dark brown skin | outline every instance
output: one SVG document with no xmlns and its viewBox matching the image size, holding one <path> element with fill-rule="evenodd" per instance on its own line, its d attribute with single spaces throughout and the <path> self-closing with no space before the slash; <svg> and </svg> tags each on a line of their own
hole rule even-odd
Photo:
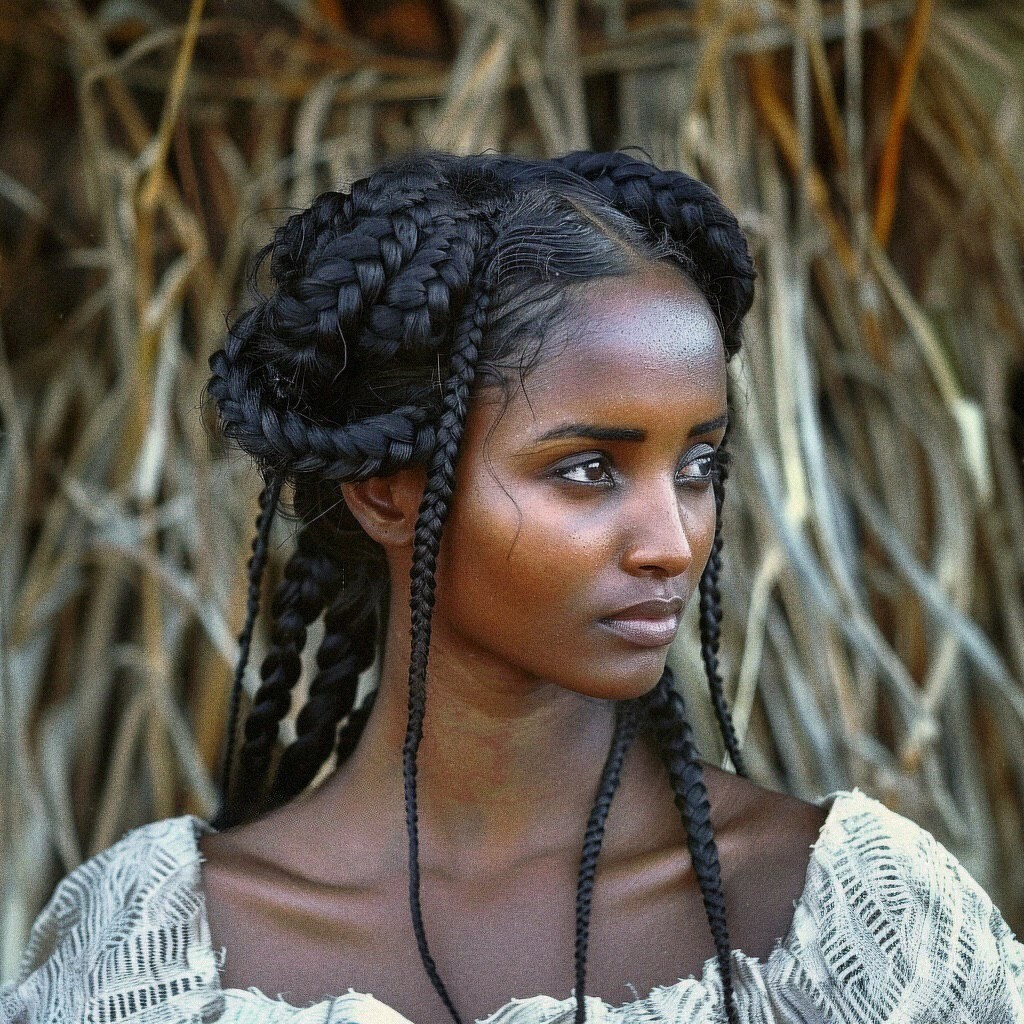
<svg viewBox="0 0 1024 1024">
<path fill-rule="evenodd" d="M 642 648 L 609 631 L 599 619 L 650 597 L 693 598 L 713 540 L 715 512 L 705 456 L 724 436 L 726 373 L 721 337 L 706 299 L 679 273 L 659 265 L 632 277 L 592 282 L 578 336 L 537 367 L 507 407 L 485 395 L 471 407 L 439 561 L 423 739 L 417 757 L 422 908 L 432 955 L 464 1023 L 489 1015 L 516 996 L 568 997 L 573 984 L 574 904 L 582 839 L 613 730 L 613 701 L 640 696 L 657 684 L 668 647 Z M 346 500 L 366 531 L 385 547 L 394 581 L 380 692 L 356 753 L 315 792 L 246 825 L 202 839 L 203 879 L 214 946 L 228 948 L 221 982 L 232 989 L 253 986 L 300 1006 L 354 989 L 372 994 L 417 1024 L 442 1024 L 450 1019 L 421 966 L 410 918 L 401 754 L 407 724 L 408 588 L 413 529 L 425 474 L 413 470 L 343 487 Z M 609 815 L 594 890 L 586 991 L 617 1005 L 701 971 L 715 952 L 681 822 L 663 766 L 644 741 L 630 750 Z M 826 811 L 705 766 L 732 946 L 764 959 L 788 931 Z M 542 433 L 574 423 L 641 431 L 643 440 L 564 439 L 539 443 Z"/>
</svg>

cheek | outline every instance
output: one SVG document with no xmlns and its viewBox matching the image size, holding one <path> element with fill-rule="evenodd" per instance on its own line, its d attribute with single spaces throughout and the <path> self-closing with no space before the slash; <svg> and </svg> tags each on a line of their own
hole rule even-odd
<svg viewBox="0 0 1024 1024">
<path fill-rule="evenodd" d="M 461 493 L 446 527 L 438 567 L 451 581 L 449 612 L 453 619 L 468 627 L 473 619 L 479 628 L 489 621 L 498 633 L 507 633 L 521 639 L 524 633 L 552 635 L 564 632 L 570 622 L 578 624 L 586 616 L 589 585 L 613 557 L 609 531 L 543 487 L 512 488 L 488 479 L 467 487 Z"/>
<path fill-rule="evenodd" d="M 714 491 L 709 487 L 696 505 L 692 514 L 687 521 L 687 532 L 693 552 L 694 567 L 699 578 L 713 546 L 716 522 Z"/>
<path fill-rule="evenodd" d="M 606 607 L 609 595 L 620 591 L 625 569 L 621 561 L 636 523 L 643 520 L 645 511 L 626 504 L 574 502 L 550 486 L 505 482 L 504 488 L 486 472 L 463 484 L 444 530 L 438 565 L 438 588 L 434 622 L 456 642 L 495 656 L 530 673 L 593 696 L 617 698 L 645 693 L 658 679 L 664 667 L 665 649 L 624 649 L 595 627 L 595 620 Z M 715 522 L 714 493 L 687 496 L 681 509 L 692 553 L 683 589 L 692 597 L 713 545 Z"/>
</svg>

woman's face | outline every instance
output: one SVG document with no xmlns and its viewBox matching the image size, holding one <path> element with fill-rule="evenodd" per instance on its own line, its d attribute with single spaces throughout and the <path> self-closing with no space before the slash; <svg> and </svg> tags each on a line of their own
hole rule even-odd
<svg viewBox="0 0 1024 1024">
<path fill-rule="evenodd" d="M 646 693 L 659 679 L 682 611 L 696 590 L 714 538 L 713 456 L 726 427 L 726 372 L 722 340 L 711 308 L 697 289 L 672 268 L 657 266 L 635 276 L 590 282 L 572 339 L 543 359 L 504 409 L 502 395 L 483 396 L 469 409 L 451 513 L 444 530 L 438 568 L 433 643 L 519 678 L 527 686 L 553 684 L 598 698 L 625 699 Z"/>
</svg>

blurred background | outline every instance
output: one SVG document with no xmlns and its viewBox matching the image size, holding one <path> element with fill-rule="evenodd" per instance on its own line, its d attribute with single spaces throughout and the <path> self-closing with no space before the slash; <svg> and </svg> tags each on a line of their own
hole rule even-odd
<svg viewBox="0 0 1024 1024">
<path fill-rule="evenodd" d="M 140 823 L 183 812 L 212 816 L 260 479 L 247 461 L 224 448 L 200 395 L 228 316 L 245 309 L 248 261 L 290 212 L 370 171 L 383 156 L 426 144 L 464 154 L 492 149 L 539 156 L 629 146 L 709 182 L 741 219 L 761 276 L 732 383 L 738 418 L 726 504 L 724 671 L 754 781 L 810 799 L 856 785 L 932 831 L 986 888 L 1018 934 L 1024 929 L 1024 127 L 1024 9 L 1019 3 L 912 0 L 146 0 L 6 0 L 0 19 L 0 982 L 12 974 L 30 925 L 60 877 Z M 692 619 L 670 655 L 691 700 L 704 757 L 722 761 Z M 272 587 L 289 550 L 291 523 L 278 520 L 266 587 Z M 254 692 L 265 639 L 259 624 L 246 685 Z"/>
</svg>

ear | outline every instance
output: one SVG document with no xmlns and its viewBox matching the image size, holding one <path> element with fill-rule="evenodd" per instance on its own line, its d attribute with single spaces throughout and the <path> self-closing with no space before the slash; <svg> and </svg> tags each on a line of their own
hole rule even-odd
<svg viewBox="0 0 1024 1024">
<path fill-rule="evenodd" d="M 341 492 L 350 510 L 368 535 L 386 549 L 412 546 L 415 526 L 426 481 L 426 470 L 421 467 L 413 467 L 385 477 L 373 477 L 362 481 L 341 483 Z"/>
</svg>

